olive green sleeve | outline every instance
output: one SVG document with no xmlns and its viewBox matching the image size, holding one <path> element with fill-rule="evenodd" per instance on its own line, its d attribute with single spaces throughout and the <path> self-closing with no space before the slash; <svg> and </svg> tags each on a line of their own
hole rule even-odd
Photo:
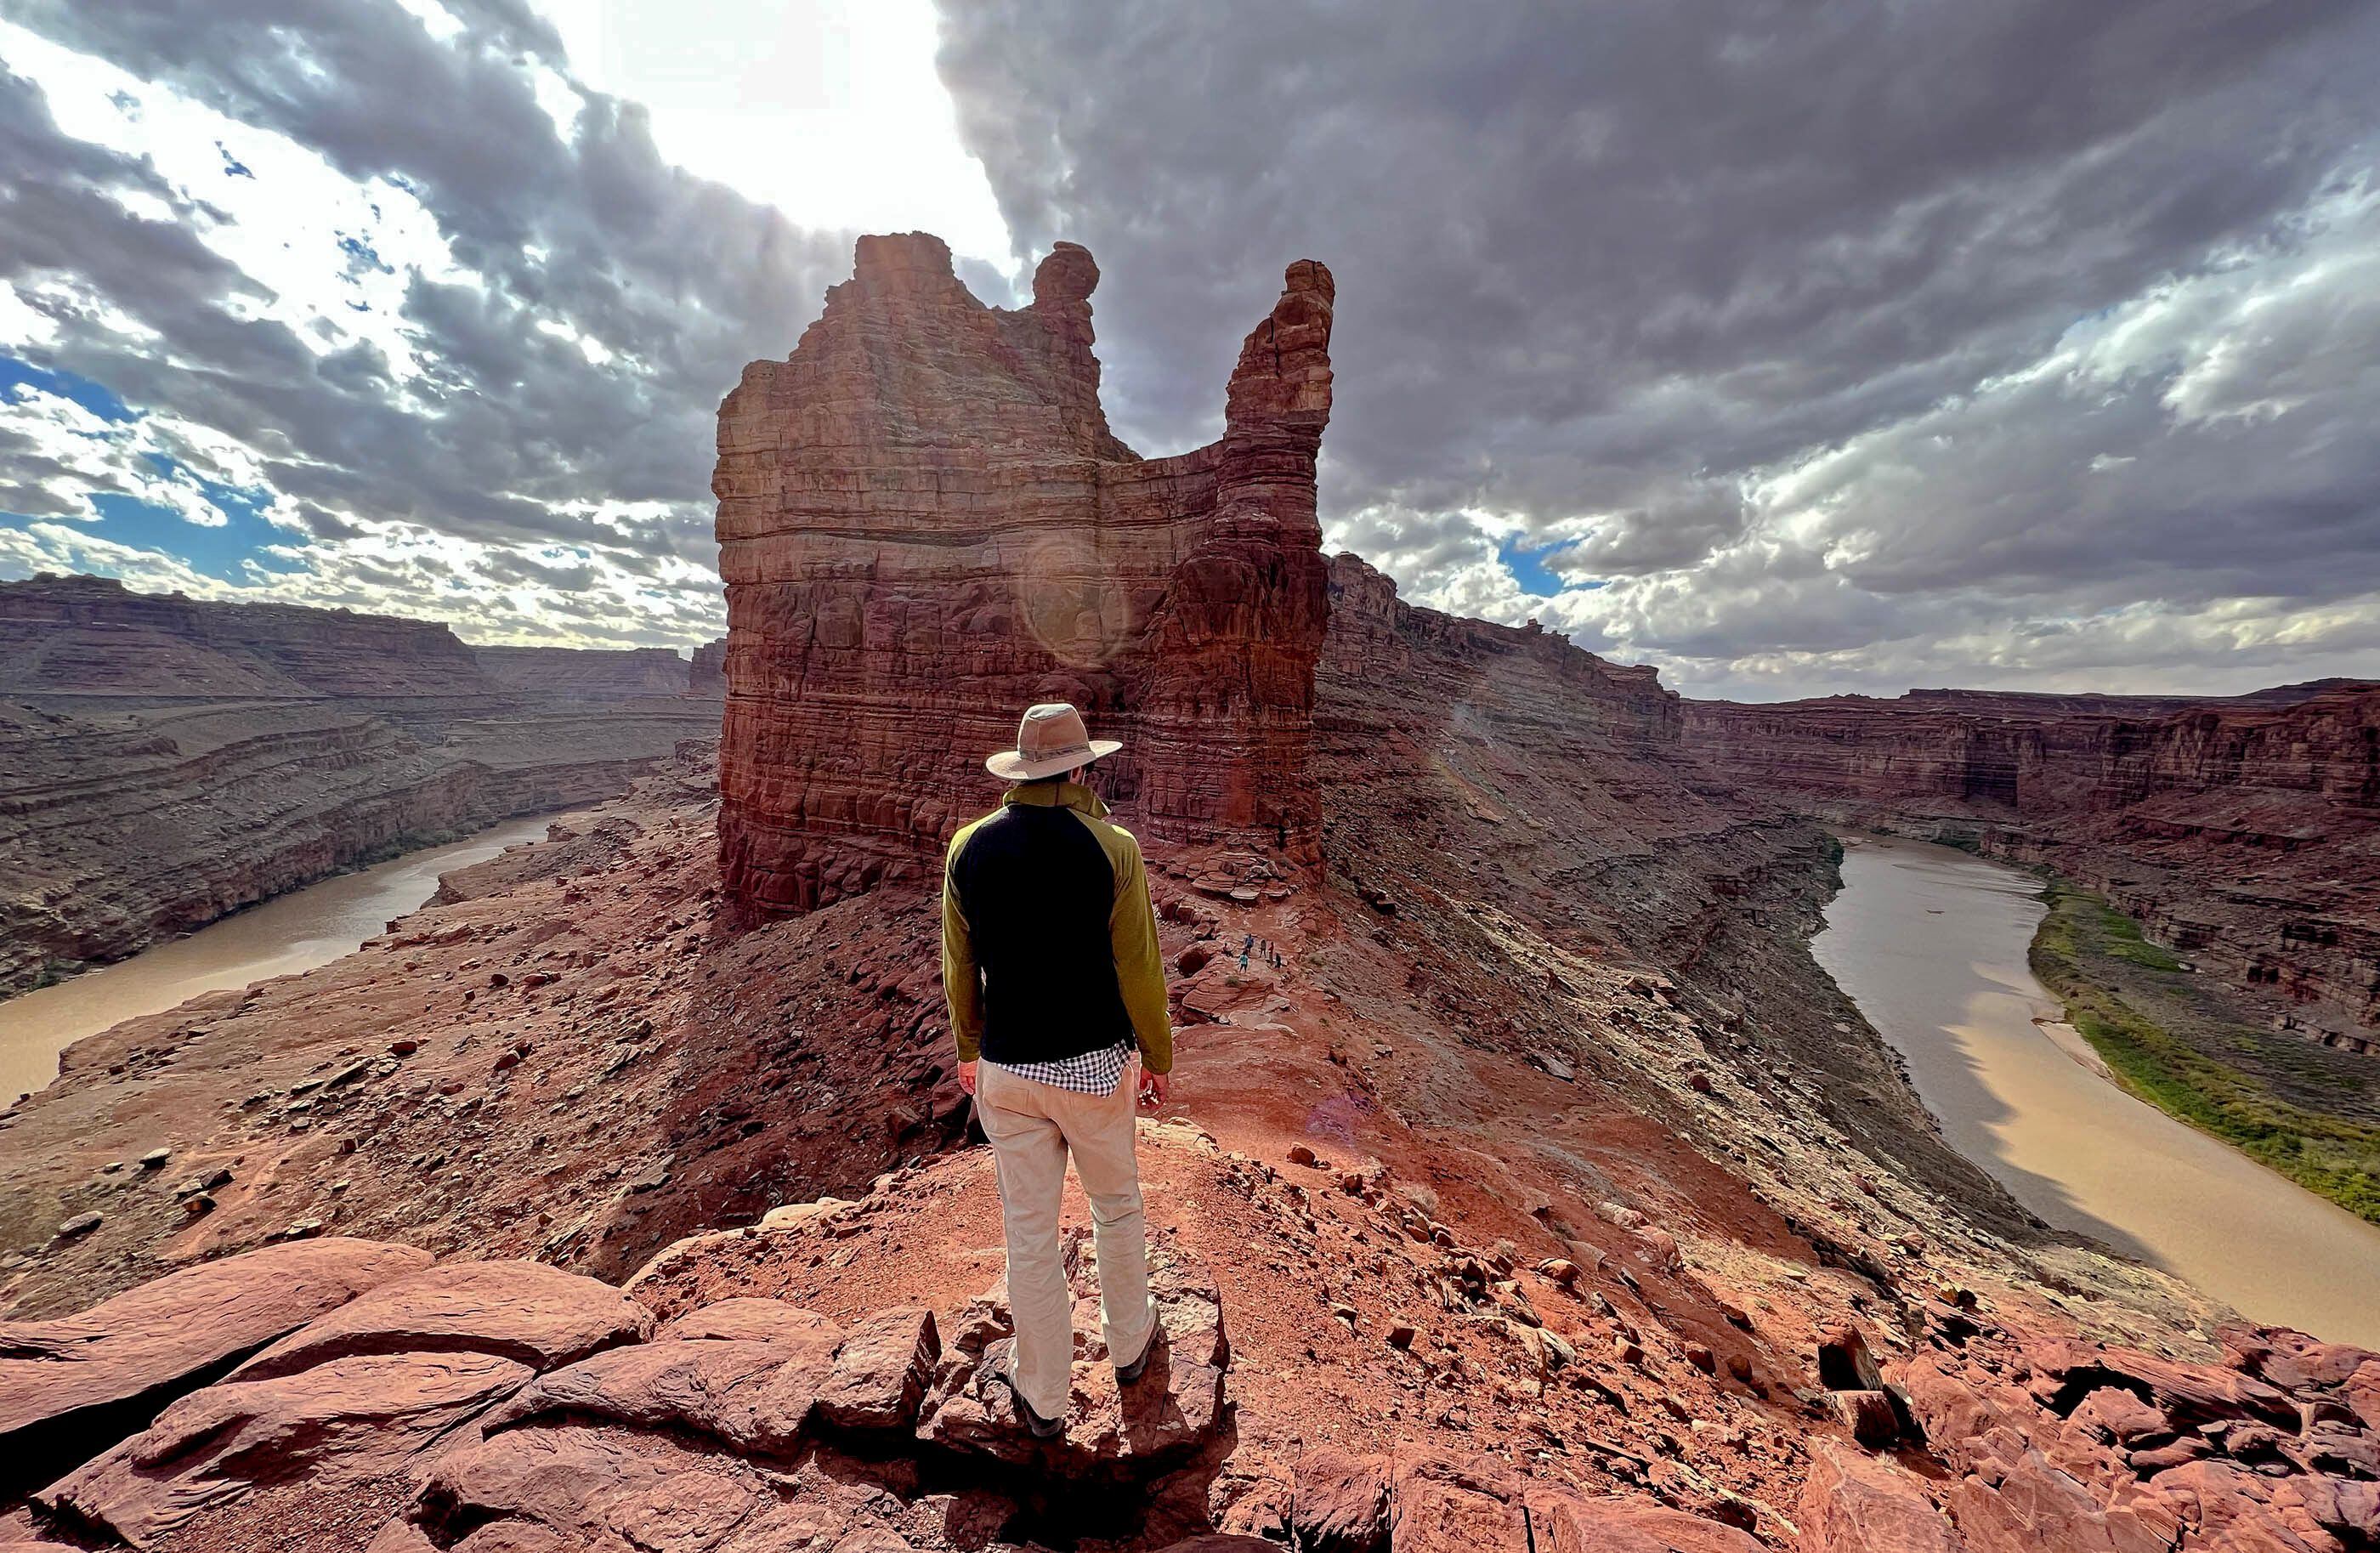
<svg viewBox="0 0 2380 1553">
<path fill-rule="evenodd" d="M 942 898 L 941 971 L 951 1029 L 961 1062 L 977 1062 L 983 1027 L 982 988 L 971 935 L 946 864 Z M 964 831 L 953 841 L 950 858 L 953 861 L 967 834 Z"/>
<path fill-rule="evenodd" d="M 1111 917 L 1111 938 L 1119 987 L 1134 1028 L 1145 1068 L 1153 1074 L 1169 1074 L 1173 1061 L 1167 991 L 1155 918 L 1140 849 L 1129 833 L 1116 830 L 1123 843 L 1111 858 L 1117 876 L 1117 889 Z"/>
</svg>

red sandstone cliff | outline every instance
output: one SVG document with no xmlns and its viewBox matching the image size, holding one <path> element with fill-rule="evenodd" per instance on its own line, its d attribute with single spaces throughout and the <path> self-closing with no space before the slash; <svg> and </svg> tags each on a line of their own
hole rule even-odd
<svg viewBox="0 0 2380 1553">
<path fill-rule="evenodd" d="M 1099 406 L 1089 302 L 1099 272 L 1086 250 L 1062 243 L 1041 264 L 1028 308 L 988 309 L 955 279 L 940 239 L 912 235 L 861 238 L 855 270 L 786 360 L 754 362 L 722 406 L 714 488 L 729 611 L 721 843 L 726 888 L 759 911 L 808 909 L 878 882 L 918 874 L 955 826 L 995 796 L 980 758 L 1010 742 L 1022 706 L 1068 698 L 1127 748 L 1101 770 L 1111 796 L 1149 837 L 1240 839 L 1306 866 L 1316 860 L 1320 811 L 1305 759 L 1326 605 L 1314 465 L 1330 404 L 1331 276 L 1311 261 L 1291 265 L 1281 299 L 1248 338 L 1226 392 L 1226 436 L 1175 457 L 1141 460 L 1111 434 Z"/>
<path fill-rule="evenodd" d="M 2365 1047 L 2380 1015 L 2380 684 L 2330 681 L 2220 699 L 1919 691 L 1888 702 L 1856 696 L 1774 705 L 1685 702 L 1686 746 L 1728 775 L 1848 819 L 1899 817 L 1974 833 L 1987 852 L 2024 862 L 2042 862 L 2107 894 L 2167 941 L 2244 986 L 2288 1001 L 2285 1019 L 2315 1040 Z"/>
<path fill-rule="evenodd" d="M 697 697 L 723 698 L 726 690 L 725 669 L 726 638 L 721 637 L 702 644 L 695 649 L 690 664 L 686 694 Z"/>
</svg>

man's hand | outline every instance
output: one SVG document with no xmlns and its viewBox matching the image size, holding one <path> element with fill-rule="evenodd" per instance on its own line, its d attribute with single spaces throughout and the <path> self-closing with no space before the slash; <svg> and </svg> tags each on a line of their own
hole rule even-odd
<svg viewBox="0 0 2380 1553">
<path fill-rule="evenodd" d="M 973 1060 L 959 1062 L 957 1069 L 958 1081 L 963 1092 L 971 1097 L 977 1093 L 978 1071 L 978 1062 Z"/>
<path fill-rule="evenodd" d="M 1140 1104 L 1153 1109 L 1160 1107 L 1166 1103 L 1170 1088 L 1170 1074 L 1154 1073 L 1144 1067 L 1140 1071 L 1138 1088 L 1138 1099 Z"/>
</svg>

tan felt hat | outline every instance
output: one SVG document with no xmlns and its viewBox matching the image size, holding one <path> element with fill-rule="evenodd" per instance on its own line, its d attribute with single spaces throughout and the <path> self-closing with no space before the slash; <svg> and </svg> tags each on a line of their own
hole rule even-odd
<svg viewBox="0 0 2380 1553">
<path fill-rule="evenodd" d="M 1030 706 L 1020 720 L 1016 748 L 990 755 L 984 764 L 992 774 L 1010 781 L 1036 781 L 1060 774 L 1121 749 L 1120 741 L 1089 739 L 1081 713 L 1069 703 L 1048 703 Z"/>
</svg>

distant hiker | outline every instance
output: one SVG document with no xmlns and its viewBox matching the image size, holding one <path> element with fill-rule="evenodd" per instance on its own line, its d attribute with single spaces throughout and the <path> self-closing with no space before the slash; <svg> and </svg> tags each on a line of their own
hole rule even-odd
<svg viewBox="0 0 2380 1553">
<path fill-rule="evenodd" d="M 1087 764 L 1120 748 L 1116 740 L 1089 740 L 1081 714 L 1068 703 L 1030 706 L 1019 724 L 1016 747 L 987 758 L 988 770 L 1013 782 L 1000 809 L 960 829 L 948 848 L 943 893 L 942 974 L 963 1088 L 971 1095 L 993 1150 L 1005 1229 L 1009 1295 L 1016 1332 L 1004 1378 L 1029 1432 L 1044 1439 L 1062 1434 L 1070 1389 L 1073 1301 L 1062 1266 L 1059 1215 L 1069 1151 L 1091 1209 L 1105 1344 L 1122 1386 L 1139 1380 L 1157 1341 L 1135 1146 L 1135 1098 L 1154 1108 L 1166 1100 L 1172 1057 L 1167 991 L 1140 845 L 1082 782 Z M 1137 1054 L 1136 1083 L 1123 1082 Z"/>
</svg>

